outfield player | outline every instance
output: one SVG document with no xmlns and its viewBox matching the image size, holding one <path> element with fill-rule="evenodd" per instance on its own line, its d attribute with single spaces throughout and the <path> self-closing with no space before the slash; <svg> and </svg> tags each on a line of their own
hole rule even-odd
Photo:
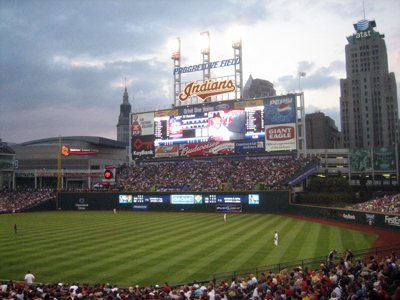
<svg viewBox="0 0 400 300">
<path fill-rule="evenodd" d="M 274 240 L 274 245 L 277 246 L 278 246 L 278 235 L 277 231 L 275 231 Z"/>
</svg>

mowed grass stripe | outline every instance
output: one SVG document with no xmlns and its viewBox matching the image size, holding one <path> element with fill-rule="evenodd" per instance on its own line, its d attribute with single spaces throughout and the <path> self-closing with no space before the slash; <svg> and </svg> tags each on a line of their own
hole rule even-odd
<svg viewBox="0 0 400 300">
<path fill-rule="evenodd" d="M 264 248 L 273 246 L 273 233 L 276 229 L 280 234 L 280 245 L 277 254 L 282 250 L 283 242 L 289 239 L 288 233 L 298 226 L 293 221 L 276 215 L 254 214 L 228 214 L 228 221 L 223 223 L 223 215 L 215 213 L 172 213 L 119 211 L 115 214 L 108 212 L 58 212 L 23 214 L 0 216 L 0 233 L 6 242 L 0 245 L 2 268 L 2 277 L 17 280 L 22 279 L 27 269 L 32 269 L 39 282 L 62 282 L 66 280 L 93 283 L 109 282 L 119 284 L 160 284 L 167 279 L 171 283 L 180 283 L 188 281 L 206 279 L 214 273 L 224 271 L 232 271 L 248 264 L 252 267 L 263 266 Z M 16 236 L 13 233 L 13 223 L 18 223 L 21 233 Z M 294 259 L 285 256 L 285 261 Z M 6 260 L 18 256 L 17 260 Z M 333 233 L 341 235 L 342 231 Z M 295 234 L 300 235 L 301 231 Z M 175 256 L 170 260 L 171 255 Z"/>
<path fill-rule="evenodd" d="M 126 270 L 131 269 L 131 266 L 125 266 L 124 270 L 119 270 L 122 268 L 115 269 L 114 267 L 115 272 L 119 272 L 128 271 Z M 107 273 L 109 273 L 108 270 L 106 270 L 101 272 L 97 271 L 97 272 L 100 277 L 102 272 Z M 123 252 L 121 253 L 124 253 L 124 249 L 120 249 L 122 248 L 120 247 L 118 248 L 121 248 L 117 251 Z M 116 261 L 120 258 L 122 257 L 116 257 L 113 259 L 111 260 L 116 260 Z M 146 266 L 148 267 L 148 262 L 146 262 Z M 104 263 L 105 263 L 105 260 L 101 261 Z M 153 245 L 154 248 L 157 246 Z M 212 226 L 213 226 L 213 224 L 209 225 Z M 148 252 L 147 249 L 146 252 Z M 134 258 L 133 258 L 133 259 L 137 260 Z M 174 251 L 176 250 L 171 250 Z M 190 235 L 190 232 L 189 233 Z"/>
<path fill-rule="evenodd" d="M 146 273 L 148 273 L 148 279 L 154 276 L 154 270 L 161 266 L 164 270 L 170 268 L 172 269 L 175 264 L 180 271 L 183 268 L 187 270 L 191 269 L 191 264 L 195 263 L 197 270 L 199 267 L 197 262 L 200 256 L 203 265 L 206 261 L 211 258 L 215 260 L 218 259 L 221 255 L 226 254 L 226 249 L 232 248 L 232 243 L 226 244 L 231 239 L 230 237 L 235 235 L 239 236 L 239 234 L 230 229 L 237 227 L 238 222 L 231 222 L 227 229 L 228 221 L 214 231 L 208 230 L 206 234 L 199 239 L 200 235 L 196 233 L 193 237 L 191 244 L 187 245 L 187 250 L 181 249 L 184 251 L 176 255 L 168 258 L 166 261 L 164 256 L 161 262 L 154 268 L 146 268 Z M 240 226 L 244 232 L 248 232 L 255 222 L 257 222 L 257 217 L 252 220 L 249 219 Z M 161 256 L 163 256 L 163 251 L 160 251 Z M 191 273 L 186 270 L 187 275 Z M 211 225 L 215 228 L 215 223 Z"/>
<path fill-rule="evenodd" d="M 294 260 L 297 260 L 299 255 L 298 250 L 305 245 L 302 239 L 301 234 L 305 229 L 306 225 L 313 226 L 306 222 L 301 222 L 301 220 L 290 218 L 283 218 L 282 225 L 282 229 L 278 232 L 279 236 L 279 242 L 278 247 L 274 246 L 275 247 L 271 253 L 268 264 L 273 264 L 276 262 L 289 261 L 285 258 L 290 257 Z"/>
<path fill-rule="evenodd" d="M 227 230 L 225 235 L 218 239 L 216 239 L 211 243 L 202 243 L 203 247 L 199 250 L 203 253 L 209 253 L 209 255 L 202 258 L 202 266 L 199 270 L 197 265 L 192 260 L 190 265 L 187 265 L 190 269 L 193 264 L 193 269 L 198 269 L 197 273 L 193 271 L 192 276 L 194 277 L 199 273 L 206 272 L 209 270 L 220 266 L 221 269 L 233 268 L 232 261 L 232 256 L 236 257 L 236 261 L 240 267 L 247 258 L 248 253 L 251 248 L 247 246 L 252 243 L 254 246 L 254 240 L 257 243 L 256 237 L 260 236 L 260 232 L 265 229 L 265 220 L 261 216 L 250 221 L 247 221 L 246 224 L 241 226 L 242 231 L 234 230 Z M 224 245 L 228 245 L 229 247 L 224 247 Z M 249 232 L 253 232 L 250 235 Z"/>
</svg>

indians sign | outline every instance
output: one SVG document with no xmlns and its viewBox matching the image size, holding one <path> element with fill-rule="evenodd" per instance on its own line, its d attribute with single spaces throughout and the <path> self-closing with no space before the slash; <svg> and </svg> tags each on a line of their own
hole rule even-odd
<svg viewBox="0 0 400 300">
<path fill-rule="evenodd" d="M 194 96 L 201 98 L 204 102 L 208 98 L 214 96 L 232 92 L 236 91 L 236 87 L 234 84 L 232 79 L 229 80 L 215 81 L 214 82 L 210 79 L 201 84 L 198 84 L 194 81 L 186 85 L 183 92 L 179 93 L 178 99 L 183 102 Z"/>
</svg>

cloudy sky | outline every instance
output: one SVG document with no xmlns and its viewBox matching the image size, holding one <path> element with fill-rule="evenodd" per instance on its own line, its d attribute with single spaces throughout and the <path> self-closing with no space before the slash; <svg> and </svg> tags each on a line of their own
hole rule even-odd
<svg viewBox="0 0 400 300">
<path fill-rule="evenodd" d="M 346 37 L 354 33 L 353 24 L 363 18 L 363 0 L 310 1 L 302 0 L 194 0 L 135 0 L 103 0 L 15 1 L 1 0 L 0 5 L 0 138 L 5 142 L 23 142 L 50 137 L 88 135 L 116 139 L 116 126 L 125 85 L 125 79 L 133 111 L 169 107 L 173 102 L 173 63 L 168 43 L 172 38 L 180 37 L 182 50 L 182 66 L 202 63 L 202 58 L 197 41 L 201 31 L 210 31 L 212 61 L 234 58 L 229 32 L 232 26 L 239 24 L 243 27 L 243 57 L 244 83 L 251 76 L 272 81 L 278 94 L 299 90 L 298 71 L 306 72 L 307 76 L 301 78 L 301 87 L 305 94 L 306 114 L 320 110 L 335 120 L 340 128 L 339 98 L 340 94 L 339 79 L 345 77 L 345 53 Z M 390 71 L 396 73 L 397 89 L 400 95 L 400 0 L 365 0 L 365 19 L 377 21 L 375 30 L 385 35 Z M 219 68 L 212 71 L 212 77 L 233 75 L 233 68 Z M 190 80 L 188 75 L 182 75 L 182 81 Z M 202 72 L 196 72 L 197 79 L 202 79 Z"/>
</svg>

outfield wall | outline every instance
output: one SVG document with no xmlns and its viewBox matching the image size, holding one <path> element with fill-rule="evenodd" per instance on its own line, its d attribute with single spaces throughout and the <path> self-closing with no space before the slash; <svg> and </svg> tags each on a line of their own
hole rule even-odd
<svg viewBox="0 0 400 300">
<path fill-rule="evenodd" d="M 205 192 L 187 193 L 179 192 L 173 193 L 169 192 L 161 193 L 149 192 L 137 194 L 138 193 L 120 192 L 94 193 L 58 193 L 58 209 L 63 210 L 131 210 L 185 212 L 210 212 L 233 213 L 237 212 L 252 213 L 285 213 L 289 207 L 290 191 L 255 192 L 254 193 L 244 192 L 229 193 L 225 192 Z M 184 204 L 192 201 L 192 204 Z"/>
<path fill-rule="evenodd" d="M 361 225 L 365 225 L 369 226 L 376 227 L 393 230 L 400 230 L 400 215 L 390 214 L 386 213 L 372 212 L 345 209 L 337 208 L 316 206 L 300 204 L 290 204 L 288 209 L 288 213 L 298 214 L 301 215 L 321 218 L 325 219 L 334 220 Z"/>
<path fill-rule="evenodd" d="M 89 193 L 58 193 L 58 198 L 56 202 L 59 210 L 98 210 L 151 211 L 190 212 L 247 213 L 288 213 L 333 220 L 394 230 L 400 230 L 400 215 L 350 210 L 317 206 L 294 204 L 290 203 L 291 195 L 289 190 L 283 191 L 270 191 L 249 193 L 247 192 L 238 192 L 234 193 L 222 192 L 177 193 L 166 192 L 162 193 L 158 192 L 134 193 L 123 192 Z M 183 200 L 192 199 L 193 204 L 172 204 L 174 195 L 179 201 Z M 252 196 L 258 201 L 251 201 Z"/>
</svg>

